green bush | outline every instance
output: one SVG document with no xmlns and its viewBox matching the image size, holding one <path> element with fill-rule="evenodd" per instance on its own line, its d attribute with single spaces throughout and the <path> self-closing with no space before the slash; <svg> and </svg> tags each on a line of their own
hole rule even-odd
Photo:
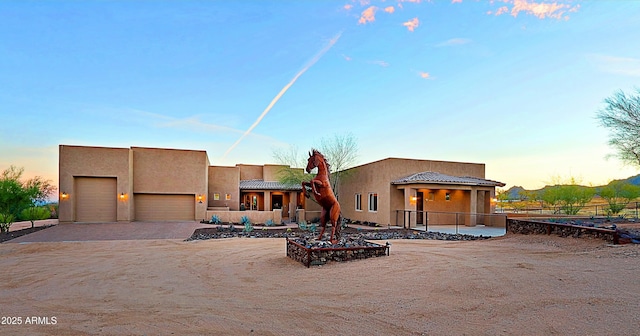
<svg viewBox="0 0 640 336">
<path fill-rule="evenodd" d="M 10 227 L 15 219 L 14 215 L 10 214 L 0 213 L 0 232 L 8 232 Z"/>
<path fill-rule="evenodd" d="M 271 227 L 271 226 L 275 226 L 275 224 L 273 220 L 272 219 L 268 219 L 265 223 L 265 225 Z"/>
</svg>

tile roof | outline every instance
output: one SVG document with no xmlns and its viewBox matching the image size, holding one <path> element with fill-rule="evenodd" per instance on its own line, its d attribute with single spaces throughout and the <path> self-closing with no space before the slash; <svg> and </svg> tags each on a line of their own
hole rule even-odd
<svg viewBox="0 0 640 336">
<path fill-rule="evenodd" d="M 277 181 L 266 181 L 259 179 L 255 179 L 251 180 L 241 180 L 239 186 L 241 190 L 280 190 L 301 191 L 302 189 L 301 185 L 287 185 Z"/>
<path fill-rule="evenodd" d="M 464 176 L 462 177 L 452 176 L 436 172 L 427 171 L 427 172 L 416 173 L 393 181 L 390 183 L 395 184 L 431 183 L 444 184 L 459 184 L 464 185 L 487 186 L 497 186 L 502 187 L 506 185 L 501 182 L 481 178 Z"/>
</svg>

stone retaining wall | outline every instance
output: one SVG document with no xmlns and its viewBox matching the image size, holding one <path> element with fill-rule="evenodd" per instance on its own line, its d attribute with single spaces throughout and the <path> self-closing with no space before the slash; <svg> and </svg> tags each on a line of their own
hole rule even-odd
<svg viewBox="0 0 640 336">
<path fill-rule="evenodd" d="M 385 245 L 371 244 L 377 246 L 367 246 L 332 248 L 307 248 L 287 238 L 287 256 L 295 260 L 300 262 L 307 267 L 311 265 L 321 265 L 325 264 L 329 261 L 346 261 L 376 257 L 385 256 L 389 254 L 389 246 Z"/>
<path fill-rule="evenodd" d="M 524 218 L 509 218 L 507 221 L 507 232 L 519 234 L 555 234 L 564 237 L 586 237 L 602 239 L 614 244 L 619 244 L 619 237 L 616 230 L 577 225 L 558 223 L 554 223 L 546 222 Z"/>
</svg>

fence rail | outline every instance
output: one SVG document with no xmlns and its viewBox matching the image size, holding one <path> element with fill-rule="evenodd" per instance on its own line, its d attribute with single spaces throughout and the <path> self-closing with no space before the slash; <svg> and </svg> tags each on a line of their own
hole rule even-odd
<svg viewBox="0 0 640 336">
<path fill-rule="evenodd" d="M 592 205 L 586 205 L 579 208 L 578 212 L 571 215 L 582 216 L 621 216 L 627 218 L 639 218 L 640 208 L 640 202 L 632 202 L 627 204 L 620 212 L 615 214 L 610 211 L 610 207 L 608 204 Z M 541 205 L 537 207 L 525 207 L 521 208 L 509 206 L 509 203 L 504 204 L 498 203 L 496 207 L 496 213 L 509 213 L 549 215 L 561 215 L 566 214 L 563 210 L 563 208 L 559 206 L 552 207 Z"/>
<path fill-rule="evenodd" d="M 424 226 L 427 231 L 430 225 L 455 225 L 456 229 L 460 226 L 472 226 L 481 225 L 495 227 L 506 227 L 506 214 L 502 213 L 498 214 L 474 213 L 454 212 L 415 211 L 414 210 L 396 210 L 396 217 L 395 215 L 396 226 L 406 228 L 420 227 Z"/>
</svg>

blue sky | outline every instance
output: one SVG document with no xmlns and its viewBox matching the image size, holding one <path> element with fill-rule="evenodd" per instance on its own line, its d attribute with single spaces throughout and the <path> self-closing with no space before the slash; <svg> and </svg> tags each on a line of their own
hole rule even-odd
<svg viewBox="0 0 640 336">
<path fill-rule="evenodd" d="M 607 131 L 597 124 L 595 113 L 617 89 L 629 92 L 640 84 L 640 1 L 543 1 L 539 0 L 451 1 L 345 1 L 0 1 L 0 170 L 12 165 L 25 167 L 25 176 L 39 175 L 57 182 L 58 144 L 118 147 L 138 146 L 206 150 L 212 165 L 258 164 L 273 163 L 272 150 L 294 145 L 304 151 L 329 136 L 350 132 L 359 140 L 359 164 L 394 157 L 486 163 L 486 177 L 530 189 L 542 187 L 556 177 L 575 177 L 584 184 L 602 184 L 640 172 L 608 158 Z"/>
</svg>

